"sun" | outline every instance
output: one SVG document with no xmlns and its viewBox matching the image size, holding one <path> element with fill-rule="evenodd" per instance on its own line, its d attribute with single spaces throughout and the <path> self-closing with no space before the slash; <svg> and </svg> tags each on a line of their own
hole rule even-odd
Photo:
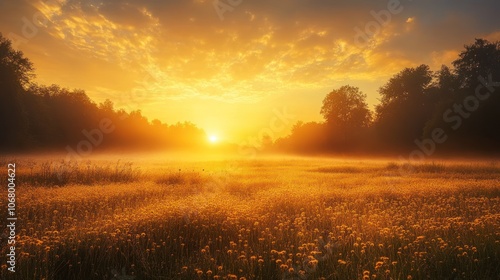
<svg viewBox="0 0 500 280">
<path fill-rule="evenodd" d="M 218 142 L 219 139 L 217 135 L 211 134 L 213 135 L 209 135 L 208 139 L 210 143 L 214 143 L 213 144 Z"/>
</svg>

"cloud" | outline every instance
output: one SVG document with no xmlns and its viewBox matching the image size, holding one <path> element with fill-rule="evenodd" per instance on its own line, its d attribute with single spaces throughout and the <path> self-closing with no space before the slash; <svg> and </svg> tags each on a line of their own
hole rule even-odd
<svg viewBox="0 0 500 280">
<path fill-rule="evenodd" d="M 448 62 L 465 43 L 478 36 L 493 36 L 499 32 L 500 21 L 493 10 L 500 5 L 492 0 L 479 0 L 477 4 L 464 1 L 401 1 L 402 13 L 392 15 L 386 25 L 382 24 L 370 43 L 362 46 L 355 43 L 355 27 L 364 30 L 367 23 L 376 21 L 372 13 L 387 9 L 387 2 L 353 0 L 349 1 L 291 0 L 283 1 L 245 0 L 226 13 L 222 22 L 213 6 L 213 1 L 193 0 L 146 1 L 142 0 L 33 0 L 29 2 L 47 17 L 48 21 L 45 32 L 75 56 L 87 57 L 94 65 L 96 81 L 101 74 L 98 65 L 111 63 L 132 74 L 134 81 L 126 81 L 130 92 L 143 92 L 146 104 L 159 100 L 208 99 L 232 103 L 255 103 L 269 96 L 283 94 L 293 90 L 308 92 L 346 80 L 382 81 L 403 68 L 423 63 L 434 65 Z M 117 89 L 107 84 L 89 85 L 102 95 L 106 88 L 111 92 Z M 6 0 L 0 0 L 5 6 Z"/>
<path fill-rule="evenodd" d="M 45 15 L 49 22 L 46 31 L 54 37 L 62 41 L 69 47 L 83 55 L 113 62 L 125 67 L 136 66 L 153 59 L 152 54 L 155 47 L 155 36 L 160 33 L 158 22 L 144 9 L 115 1 L 105 3 L 78 1 L 53 1 L 48 4 L 42 0 L 32 4 Z M 120 3 L 115 6 L 109 3 Z"/>
</svg>

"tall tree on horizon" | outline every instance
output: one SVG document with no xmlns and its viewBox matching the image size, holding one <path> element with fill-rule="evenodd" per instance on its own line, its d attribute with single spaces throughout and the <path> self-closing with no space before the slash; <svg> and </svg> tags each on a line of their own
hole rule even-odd
<svg viewBox="0 0 500 280">
<path fill-rule="evenodd" d="M 500 41 L 493 42 L 483 39 L 476 39 L 474 43 L 469 45 L 465 45 L 465 49 L 459 54 L 459 58 L 453 62 L 454 70 L 459 79 L 463 83 L 460 85 L 464 88 L 475 88 L 479 83 L 478 78 L 482 77 L 486 80 L 491 75 L 493 81 L 500 81 Z"/>
<path fill-rule="evenodd" d="M 365 128 L 370 125 L 371 117 L 371 113 L 366 102 L 366 95 L 360 91 L 357 87 L 346 85 L 332 91 L 324 98 L 322 107 L 320 112 L 327 124 L 344 129 L 356 129 Z"/>
<path fill-rule="evenodd" d="M 20 148 L 26 145 L 30 142 L 29 125 L 27 113 L 23 103 L 23 98 L 25 94 L 25 90 L 34 76 L 32 63 L 27 59 L 21 51 L 17 51 L 13 49 L 11 41 L 3 37 L 0 32 L 0 127 L 3 136 L 0 139 L 0 149 L 11 149 Z"/>
<path fill-rule="evenodd" d="M 394 76 L 383 86 L 379 90 L 381 97 L 381 102 L 376 108 L 376 127 L 382 142 L 391 147 L 408 147 L 413 145 L 414 140 L 421 137 L 426 123 L 432 114 L 434 104 L 430 102 L 429 90 L 432 86 L 433 74 L 428 65 L 421 65 L 415 68 L 406 68 Z"/>
<path fill-rule="evenodd" d="M 429 135 L 430 131 L 436 127 L 449 128 L 448 133 L 450 137 L 449 146 L 458 147 L 466 146 L 477 151 L 497 148 L 500 141 L 500 102 L 499 87 L 494 84 L 500 83 L 500 41 L 490 42 L 484 39 L 476 39 L 474 44 L 466 45 L 453 64 L 455 68 L 451 72 L 438 74 L 438 85 L 452 84 L 455 89 L 451 95 L 445 87 L 440 87 L 439 91 L 443 98 L 435 112 L 426 125 L 425 136 Z M 455 111 L 461 107 L 464 112 L 460 114 Z M 475 108 L 470 111 L 466 108 Z"/>
</svg>

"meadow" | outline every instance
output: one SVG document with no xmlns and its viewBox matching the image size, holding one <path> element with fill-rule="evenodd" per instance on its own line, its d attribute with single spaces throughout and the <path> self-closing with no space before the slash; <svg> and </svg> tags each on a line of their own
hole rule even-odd
<svg viewBox="0 0 500 280">
<path fill-rule="evenodd" d="M 16 273 L 9 273 L 4 259 L 0 271 L 0 279 L 113 279 L 120 280 L 143 279 L 216 279 L 221 280 L 280 279 L 500 279 L 500 163 L 491 160 L 461 161 L 446 160 L 408 165 L 388 159 L 268 158 L 250 160 L 236 159 L 184 160 L 152 158 L 108 159 L 104 157 L 70 163 L 51 158 L 0 158 L 2 182 L 6 182 L 6 163 L 16 161 L 18 216 Z M 1 241 L 1 255 L 5 257 L 7 250 L 5 229 Z M 2 206 L 1 225 L 6 221 L 6 211 Z M 6 191 L 2 191 L 2 201 L 7 199 Z"/>
</svg>

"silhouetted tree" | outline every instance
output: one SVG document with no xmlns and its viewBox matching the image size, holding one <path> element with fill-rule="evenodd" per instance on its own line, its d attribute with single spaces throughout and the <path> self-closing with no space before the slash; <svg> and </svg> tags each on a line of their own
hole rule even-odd
<svg viewBox="0 0 500 280">
<path fill-rule="evenodd" d="M 97 149 L 116 147 L 144 149 L 173 147 L 178 148 L 190 148 L 202 146 L 206 138 L 204 131 L 189 123 L 180 123 L 169 126 L 156 120 L 151 123 L 142 114 L 140 110 L 128 113 L 122 110 L 115 110 L 113 102 L 108 99 L 98 105 L 82 90 L 70 90 L 57 85 L 45 86 L 33 84 L 31 80 L 34 76 L 32 63 L 20 52 L 13 49 L 10 41 L 0 35 L 0 130 L 3 134 L 0 138 L 0 151 L 11 151 L 40 148 L 54 148 L 63 149 L 68 145 L 74 145 L 85 139 L 90 131 L 96 131 L 103 119 L 109 119 L 115 128 L 113 133 L 103 135 L 103 139 L 99 143 Z"/>
<path fill-rule="evenodd" d="M 453 62 L 453 66 L 455 67 L 455 72 L 462 83 L 461 86 L 465 88 L 475 88 L 479 83 L 478 78 L 482 77 L 486 80 L 490 74 L 493 81 L 500 81 L 500 42 L 490 42 L 484 39 L 476 39 L 474 44 L 464 46 L 465 50 L 461 52 L 458 59 Z"/>
<path fill-rule="evenodd" d="M 375 123 L 361 134 L 355 135 L 349 133 L 353 130 L 361 131 L 369 122 L 369 115 L 364 104 L 364 96 L 360 95 L 357 88 L 346 86 L 332 92 L 324 100 L 321 112 L 325 120 L 325 124 L 297 122 L 289 136 L 278 139 L 274 145 L 299 152 L 338 151 L 349 151 L 349 144 L 356 143 L 355 148 L 367 148 L 373 151 L 384 147 L 389 151 L 407 151 L 415 148 L 415 139 L 430 138 L 435 128 L 443 128 L 448 136 L 446 146 L 440 145 L 440 151 L 496 151 L 500 151 L 500 93 L 500 89 L 497 85 L 500 81 L 500 43 L 477 38 L 473 44 L 465 46 L 465 50 L 461 52 L 458 59 L 453 62 L 454 69 L 445 66 L 433 73 L 426 64 L 413 68 L 406 68 L 394 76 L 378 90 L 382 100 L 376 108 Z M 372 142 L 377 138 L 377 142 L 366 145 L 359 145 L 365 142 Z"/>
<path fill-rule="evenodd" d="M 261 138 L 263 148 L 268 149 L 306 153 L 343 152 L 353 152 L 361 148 L 378 150 L 384 145 L 393 151 L 397 148 L 415 148 L 414 140 L 423 137 L 430 137 L 434 128 L 444 128 L 450 139 L 447 143 L 447 148 L 489 151 L 500 151 L 500 89 L 497 85 L 500 80 L 500 43 L 477 39 L 473 44 L 465 46 L 458 59 L 453 62 L 454 69 L 444 66 L 433 74 L 427 65 L 403 69 L 380 88 L 381 102 L 376 108 L 376 120 L 372 126 L 371 113 L 365 101 L 366 97 L 358 88 L 347 85 L 334 90 L 325 96 L 320 112 L 324 118 L 324 123 L 311 122 L 295 124 L 290 135 L 277 139 L 272 145 L 272 139 L 268 136 Z M 95 131 L 103 119 L 109 119 L 115 129 L 103 137 L 102 144 L 95 148 L 124 148 L 145 149 L 162 148 L 185 149 L 202 148 L 206 143 L 206 135 L 203 130 L 188 122 L 168 125 L 158 120 L 149 121 L 140 110 L 129 112 L 116 108 L 110 99 L 96 105 L 83 90 L 71 90 L 55 85 L 48 86 L 36 85 L 31 81 L 34 76 L 32 63 L 19 51 L 13 49 L 11 43 L 0 34 L 0 132 L 0 151 L 12 151 L 39 148 L 54 148 L 63 149 L 67 145 L 73 145 L 85 139 L 89 131 Z"/>
<path fill-rule="evenodd" d="M 461 52 L 458 59 L 453 62 L 455 69 L 451 71 L 441 71 L 438 76 L 438 86 L 442 98 L 433 115 L 427 123 L 424 136 L 429 137 L 430 131 L 437 127 L 446 129 L 449 136 L 447 147 L 452 150 L 461 147 L 467 147 L 467 149 L 476 151 L 497 149 L 500 141 L 500 97 L 498 93 L 500 88 L 494 84 L 500 81 L 500 42 L 489 42 L 483 39 L 477 39 L 473 44 L 465 46 L 465 50 Z"/>
<path fill-rule="evenodd" d="M 435 80 L 433 86 L 440 91 L 440 94 L 450 97 L 454 93 L 458 92 L 461 83 L 459 77 L 455 74 L 453 72 L 448 66 L 442 65 L 440 70 L 436 71 L 435 75 Z"/>
<path fill-rule="evenodd" d="M 379 92 L 382 97 L 381 102 L 376 108 L 376 129 L 379 135 L 381 141 L 391 148 L 402 147 L 407 147 L 413 145 L 414 140 L 420 138 L 422 135 L 425 124 L 432 114 L 433 106 L 430 96 L 430 90 L 433 75 L 427 65 L 421 65 L 415 68 L 407 68 L 403 70 L 390 79 L 386 84 L 379 89 Z"/>
<path fill-rule="evenodd" d="M 322 107 L 320 112 L 323 116 L 327 124 L 344 129 L 356 129 L 365 128 L 369 126 L 371 119 L 371 113 L 366 102 L 366 95 L 361 92 L 358 88 L 347 85 L 337 89 L 335 89 L 324 98 Z"/>
<path fill-rule="evenodd" d="M 280 138 L 275 141 L 274 149 L 280 151 L 302 153 L 324 153 L 329 151 L 331 147 L 329 131 L 328 132 L 327 127 L 324 123 L 310 122 L 306 123 L 299 121 L 293 127 L 290 136 Z"/>
<path fill-rule="evenodd" d="M 0 137 L 0 149 L 14 149 L 26 146 L 30 141 L 28 117 L 23 103 L 24 87 L 28 85 L 33 75 L 33 67 L 31 62 L 24 56 L 22 52 L 14 50 L 10 41 L 3 37 L 0 32 L 0 127 L 0 131 L 2 131 L 2 137 Z"/>
</svg>

